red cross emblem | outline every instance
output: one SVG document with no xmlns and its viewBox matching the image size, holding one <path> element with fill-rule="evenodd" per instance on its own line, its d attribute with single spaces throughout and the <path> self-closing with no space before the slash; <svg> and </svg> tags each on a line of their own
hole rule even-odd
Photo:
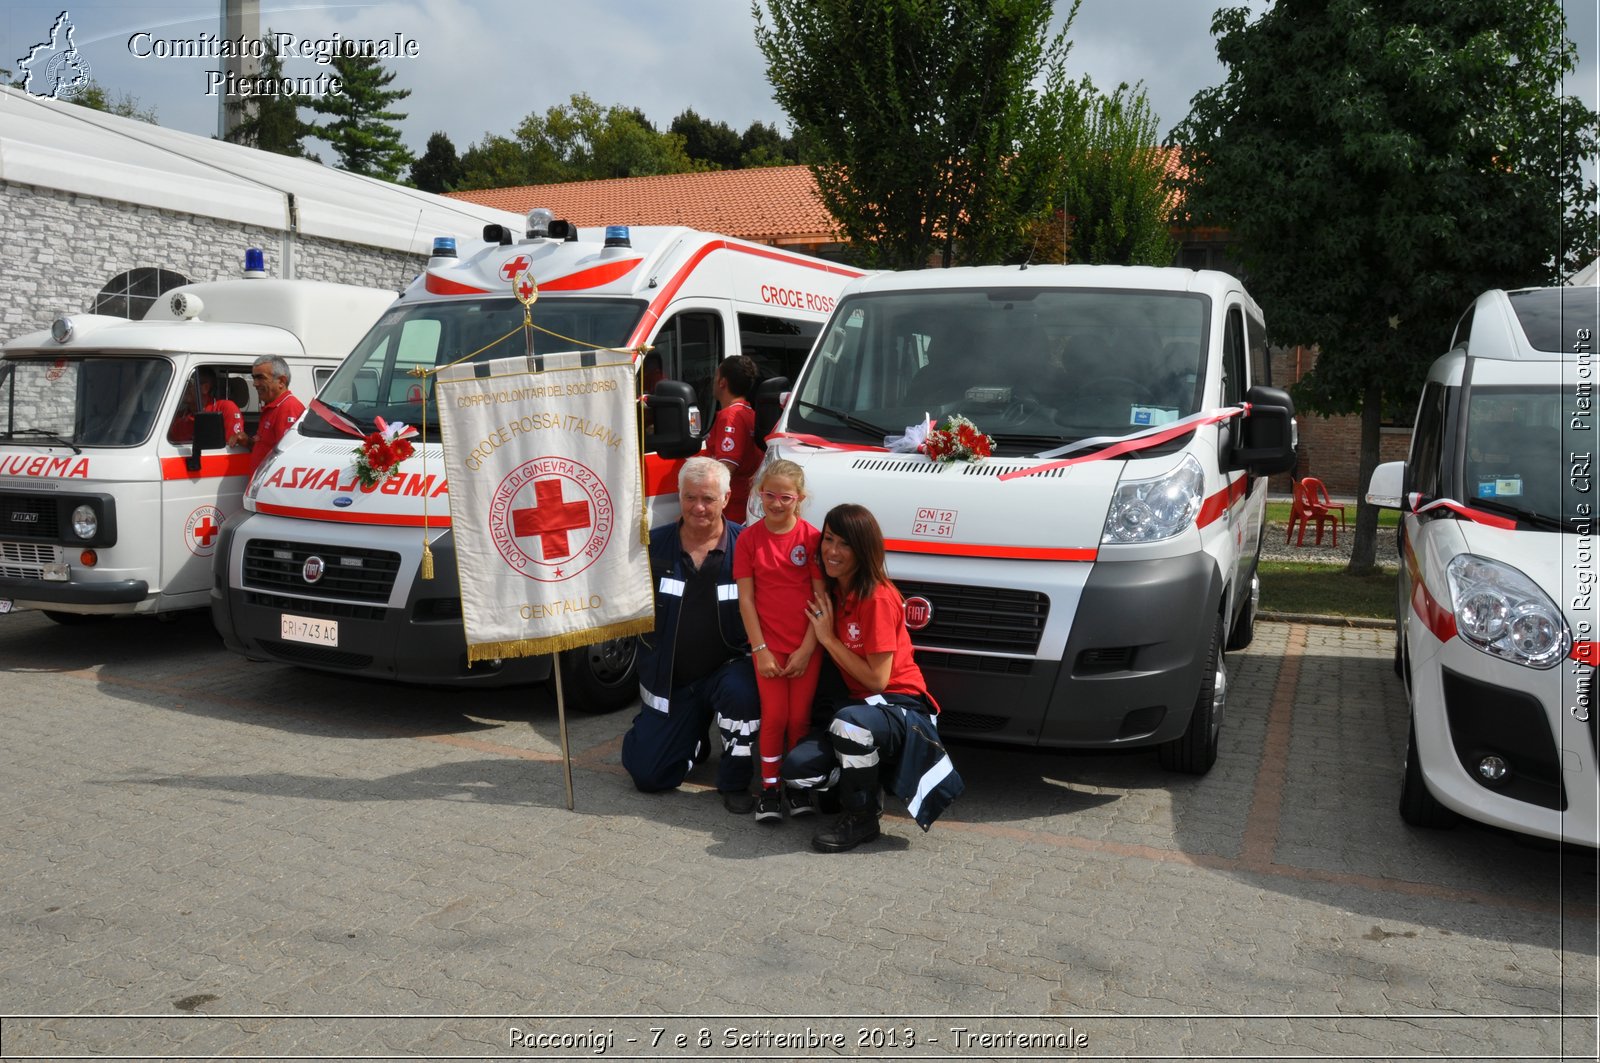
<svg viewBox="0 0 1600 1063">
<path fill-rule="evenodd" d="M 208 514 L 201 521 L 194 529 L 194 534 L 197 540 L 204 546 L 209 547 L 219 529 L 212 521 Z"/>
<path fill-rule="evenodd" d="M 224 518 L 222 511 L 214 506 L 202 505 L 194 510 L 188 517 L 185 524 L 185 545 L 192 554 L 203 557 L 210 556 L 217 541 Z"/>
<path fill-rule="evenodd" d="M 511 514 L 513 534 L 519 537 L 539 535 L 543 554 L 547 561 L 571 556 L 568 532 L 588 528 L 591 524 L 590 510 L 588 501 L 563 502 L 562 482 L 558 478 L 534 482 L 535 500 L 534 507 L 513 510 Z"/>
<path fill-rule="evenodd" d="M 527 270 L 531 263 L 525 255 L 518 255 L 517 257 L 503 264 L 499 270 L 499 275 L 505 280 L 510 281 L 519 273 Z"/>
<path fill-rule="evenodd" d="M 524 274 L 521 279 L 517 284 L 515 290 L 520 299 L 524 302 L 530 302 L 537 290 L 536 286 L 531 278 Z"/>
</svg>

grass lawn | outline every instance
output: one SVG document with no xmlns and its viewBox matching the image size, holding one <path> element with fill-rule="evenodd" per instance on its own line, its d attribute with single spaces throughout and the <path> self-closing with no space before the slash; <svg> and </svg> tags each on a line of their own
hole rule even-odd
<svg viewBox="0 0 1600 1063">
<path fill-rule="evenodd" d="M 1268 501 L 1265 518 L 1270 522 L 1287 525 L 1289 521 L 1291 504 L 1286 501 Z M 1400 511 L 1392 509 L 1378 509 L 1378 527 L 1395 527 L 1399 525 L 1401 515 Z M 1349 526 L 1353 529 L 1356 517 L 1356 506 L 1347 504 L 1346 515 Z"/>
<path fill-rule="evenodd" d="M 1261 560 L 1259 568 L 1261 583 L 1260 608 L 1264 611 L 1354 617 L 1393 618 L 1397 569 L 1381 566 L 1377 574 L 1359 578 L 1346 575 L 1341 565 L 1306 562 L 1284 562 Z"/>
</svg>

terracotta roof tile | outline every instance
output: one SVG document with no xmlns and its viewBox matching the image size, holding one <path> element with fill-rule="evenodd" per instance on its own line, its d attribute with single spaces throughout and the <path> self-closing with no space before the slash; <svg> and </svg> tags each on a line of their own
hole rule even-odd
<svg viewBox="0 0 1600 1063">
<path fill-rule="evenodd" d="M 541 206 L 583 228 L 613 224 L 642 225 L 679 225 L 772 244 L 833 242 L 839 240 L 835 224 L 818 196 L 815 181 L 807 166 L 786 166 L 523 186 L 450 193 L 450 197 L 521 214 Z"/>
</svg>

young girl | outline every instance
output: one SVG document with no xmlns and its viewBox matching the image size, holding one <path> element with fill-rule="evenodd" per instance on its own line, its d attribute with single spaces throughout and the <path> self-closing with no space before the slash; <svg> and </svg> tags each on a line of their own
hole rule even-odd
<svg viewBox="0 0 1600 1063">
<path fill-rule="evenodd" d="M 755 486 L 764 508 L 763 520 L 745 529 L 736 544 L 733 572 L 738 587 L 740 612 L 751 647 L 761 706 L 760 740 L 762 790 L 755 811 L 757 821 L 780 821 L 783 813 L 779 784 L 779 766 L 784 755 L 807 734 L 821 661 L 814 655 L 817 639 L 807 618 L 807 602 L 823 590 L 817 554 L 820 532 L 798 515 L 804 496 L 804 471 L 795 463 L 779 459 L 766 466 Z M 801 815 L 815 811 L 806 795 L 791 791 L 790 815 Z"/>
</svg>

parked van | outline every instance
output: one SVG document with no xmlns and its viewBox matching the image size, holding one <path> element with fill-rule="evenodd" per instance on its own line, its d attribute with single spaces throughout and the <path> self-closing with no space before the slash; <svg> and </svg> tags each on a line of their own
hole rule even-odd
<svg viewBox="0 0 1600 1063">
<path fill-rule="evenodd" d="M 391 291 L 267 277 L 260 251 L 251 251 L 244 279 L 182 285 L 157 300 L 142 320 L 90 314 L 58 317 L 50 328 L 5 343 L 0 368 L 0 612 L 35 606 L 60 623 L 116 614 L 167 613 L 206 606 L 219 529 L 237 511 L 250 470 L 249 449 L 225 446 L 223 414 L 203 412 L 202 379 L 214 398 L 237 404 L 247 432 L 254 432 L 260 404 L 250 384 L 251 362 L 268 354 L 283 357 L 291 370 L 291 389 L 305 401 L 397 294 Z"/>
<path fill-rule="evenodd" d="M 1538 837 L 1598 846 L 1596 726 L 1592 704 L 1594 668 L 1600 656 L 1595 634 L 1594 346 L 1600 289 L 1589 286 L 1484 292 L 1457 324 L 1449 350 L 1432 365 L 1422 392 L 1407 460 L 1378 466 L 1368 486 L 1368 502 L 1402 510 L 1395 665 L 1406 686 L 1410 718 L 1400 800 L 1401 817 L 1415 826 L 1451 826 L 1460 816 Z"/>
<path fill-rule="evenodd" d="M 815 522 L 841 501 L 868 505 L 884 531 L 890 573 L 903 594 L 918 661 L 941 708 L 940 732 L 1026 746 L 1092 748 L 1156 746 L 1166 767 L 1199 775 L 1214 763 L 1228 690 L 1224 651 L 1251 642 L 1267 477 L 1293 461 L 1292 404 L 1269 384 L 1267 340 L 1260 310 L 1237 280 L 1221 273 L 1162 268 L 1035 266 L 944 269 L 874 275 L 847 288 L 793 389 L 766 453 L 799 462 L 807 471 L 807 517 Z M 885 447 L 928 417 L 940 424 L 959 414 L 993 439 L 992 457 L 947 463 Z"/>
<path fill-rule="evenodd" d="M 441 241 L 425 271 L 353 350 L 278 454 L 258 474 L 245 498 L 246 518 L 230 524 L 222 536 L 212 615 L 226 645 L 241 653 L 333 672 L 431 684 L 491 686 L 542 680 L 551 674 L 548 656 L 468 663 L 433 382 L 410 374 L 467 357 L 478 360 L 602 347 L 649 350 L 636 360 L 645 383 L 685 420 L 711 409 L 714 373 L 721 358 L 749 354 L 767 373 L 794 375 L 844 284 L 860 272 L 801 254 L 679 227 L 612 227 L 584 232 L 544 210 L 534 210 L 522 235 L 491 224 L 484 234 L 489 246 L 460 258 L 452 240 Z M 637 697 L 633 639 L 618 639 L 565 654 L 567 691 L 579 707 L 597 711 L 623 707 Z M 658 446 L 653 410 L 646 414 L 642 461 L 651 525 L 677 519 L 677 460 L 699 448 L 703 427 Z M 354 447 L 379 418 L 427 429 L 398 475 L 374 490 L 359 487 L 353 472 Z M 532 332 L 524 334 L 524 308 L 511 287 L 521 279 L 536 282 Z M 433 579 L 419 579 L 425 533 L 434 562 Z"/>
</svg>

